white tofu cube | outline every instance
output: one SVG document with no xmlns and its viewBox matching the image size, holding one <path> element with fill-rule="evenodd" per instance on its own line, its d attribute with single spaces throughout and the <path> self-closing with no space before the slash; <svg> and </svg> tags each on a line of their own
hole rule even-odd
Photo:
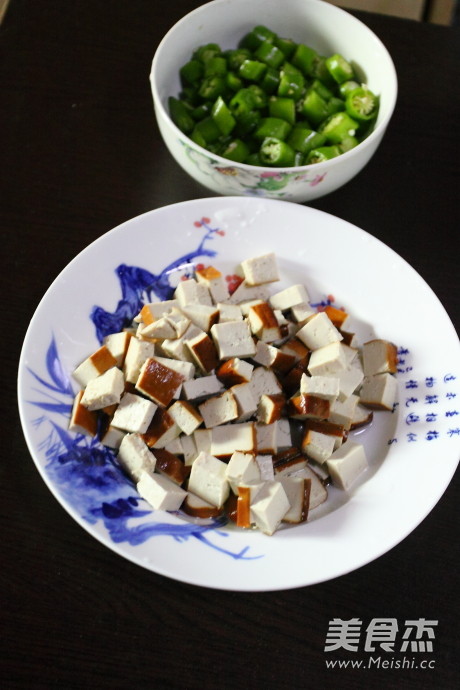
<svg viewBox="0 0 460 690">
<path fill-rule="evenodd" d="M 256 423 L 255 426 L 257 449 L 258 454 L 273 454 L 277 452 L 277 427 L 276 423 L 270 424 Z"/>
<path fill-rule="evenodd" d="M 226 303 L 239 305 L 244 302 L 257 299 L 266 300 L 269 296 L 269 290 L 265 284 L 254 286 L 248 285 L 244 280 L 228 299 Z"/>
<path fill-rule="evenodd" d="M 278 340 L 281 336 L 280 326 L 273 310 L 267 302 L 261 302 L 250 307 L 248 313 L 248 320 L 251 331 L 261 341 L 269 343 Z"/>
<path fill-rule="evenodd" d="M 185 435 L 191 435 L 200 425 L 203 421 L 201 416 L 189 402 L 181 400 L 172 404 L 167 410 Z"/>
<path fill-rule="evenodd" d="M 102 342 L 107 348 L 111 354 L 116 360 L 118 368 L 122 368 L 129 345 L 130 339 L 133 337 L 131 333 L 127 331 L 120 331 L 122 332 L 107 335 Z"/>
<path fill-rule="evenodd" d="M 236 304 L 229 304 L 220 302 L 216 305 L 219 310 L 219 322 L 221 323 L 231 321 L 238 321 L 243 320 L 243 315 L 240 306 Z"/>
<path fill-rule="evenodd" d="M 333 342 L 316 350 L 311 353 L 308 365 L 308 370 L 312 377 L 320 375 L 329 376 L 333 375 L 346 369 L 348 365 L 348 361 L 340 342 Z"/>
<path fill-rule="evenodd" d="M 219 364 L 219 359 L 214 341 L 204 332 L 185 342 L 194 360 L 202 372 L 209 373 L 215 369 Z"/>
<path fill-rule="evenodd" d="M 187 466 L 192 464 L 196 458 L 198 456 L 199 452 L 196 445 L 194 435 L 189 436 L 184 436 L 181 438 L 181 442 L 183 453 L 184 464 Z M 210 443 L 209 446 L 210 449 Z"/>
<path fill-rule="evenodd" d="M 204 422 L 206 428 L 212 428 L 229 422 L 235 420 L 238 416 L 238 410 L 236 401 L 231 391 L 228 390 L 217 396 L 210 398 L 198 406 L 199 412 Z"/>
<path fill-rule="evenodd" d="M 266 481 L 273 481 L 275 476 L 274 468 L 272 459 L 272 455 L 259 455 L 259 454 L 255 456 L 255 460 L 258 466 L 261 480 L 265 482 Z"/>
<path fill-rule="evenodd" d="M 144 304 L 138 316 L 134 320 L 147 325 L 171 312 L 172 309 L 176 308 L 180 305 L 177 300 L 173 299 L 174 300 L 166 300 Z"/>
<path fill-rule="evenodd" d="M 260 482 L 261 478 L 260 470 L 253 454 L 238 452 L 240 451 L 235 451 L 232 455 L 226 467 L 226 475 L 232 490 L 238 496 L 238 484 L 247 484 L 251 482 Z"/>
<path fill-rule="evenodd" d="M 297 323 L 302 325 L 308 321 L 315 313 L 308 303 L 302 303 L 301 304 L 295 305 L 291 308 L 291 313 L 293 320 Z"/>
<path fill-rule="evenodd" d="M 198 455 L 201 452 L 211 453 L 212 431 L 211 429 L 198 428 L 193 434 L 193 436 L 196 446 Z"/>
<path fill-rule="evenodd" d="M 81 404 L 81 400 L 85 391 L 80 390 L 75 397 L 72 408 L 71 418 L 69 424 L 69 430 L 73 432 L 91 436 L 94 437 L 98 430 L 98 417 L 96 411 L 91 411 Z"/>
<path fill-rule="evenodd" d="M 253 286 L 278 281 L 280 278 L 277 263 L 276 255 L 272 252 L 264 255 L 252 258 L 242 261 L 241 265 L 247 285 Z"/>
<path fill-rule="evenodd" d="M 254 370 L 249 384 L 253 394 L 254 399 L 258 401 L 262 395 L 273 395 L 282 393 L 282 388 L 274 372 L 270 369 L 263 367 L 256 367 Z"/>
<path fill-rule="evenodd" d="M 341 425 L 346 429 L 350 429 L 352 421 L 354 417 L 356 407 L 359 401 L 359 397 L 353 394 L 350 397 L 343 401 L 337 400 L 332 403 L 330 409 L 330 413 L 328 419 L 331 422 Z"/>
<path fill-rule="evenodd" d="M 290 505 L 290 509 L 286 513 L 283 518 L 283 522 L 294 524 L 298 524 L 307 520 L 309 511 L 311 484 L 311 479 L 301 477 L 287 476 L 283 476 L 276 479 L 282 484 Z"/>
<path fill-rule="evenodd" d="M 282 418 L 276 422 L 276 438 L 277 452 L 285 450 L 292 446 L 291 429 L 289 421 L 287 418 Z"/>
<path fill-rule="evenodd" d="M 89 410 L 98 410 L 120 402 L 121 397 L 124 391 L 125 383 L 122 371 L 115 366 L 88 382 L 80 402 L 85 407 Z"/>
<path fill-rule="evenodd" d="M 156 361 L 181 375 L 184 380 L 189 380 L 194 378 L 196 371 L 194 364 L 184 361 L 180 360 L 176 360 L 172 358 L 162 357 L 157 355 L 152 358 Z"/>
<path fill-rule="evenodd" d="M 73 372 L 73 376 L 83 388 L 93 379 L 97 377 L 113 367 L 117 365 L 117 361 L 108 348 L 104 345 L 103 345 L 89 357 L 82 362 Z"/>
<path fill-rule="evenodd" d="M 165 339 L 176 338 L 177 336 L 176 330 L 169 320 L 165 317 L 160 317 L 160 318 L 147 325 L 140 324 L 137 334 L 137 337 L 159 339 Z"/>
<path fill-rule="evenodd" d="M 217 307 L 204 304 L 191 304 L 183 307 L 183 312 L 193 324 L 204 332 L 208 332 L 213 325 L 219 321 L 219 311 Z"/>
<path fill-rule="evenodd" d="M 134 337 L 131 337 L 124 363 L 123 370 L 126 381 L 132 383 L 136 383 L 142 366 L 148 358 L 154 357 L 155 352 L 155 348 L 154 344 L 148 341 L 142 341 Z"/>
<path fill-rule="evenodd" d="M 117 457 L 118 462 L 125 471 L 135 482 L 139 481 L 142 471 L 153 472 L 155 469 L 156 459 L 155 457 L 139 434 L 126 434 L 122 439 Z"/>
<path fill-rule="evenodd" d="M 290 508 L 290 504 L 285 491 L 281 483 L 274 481 L 267 481 L 257 494 L 251 507 L 251 516 L 257 527 L 263 532 L 268 535 L 272 535 L 280 525 L 281 521 Z"/>
<path fill-rule="evenodd" d="M 211 334 L 218 351 L 218 355 L 220 359 L 226 359 L 232 357 L 250 357 L 254 355 L 256 350 L 255 344 L 247 321 L 237 321 L 235 322 L 226 322 L 213 325 L 211 329 Z"/>
<path fill-rule="evenodd" d="M 307 430 L 302 441 L 302 449 L 310 459 L 311 458 L 320 464 L 326 462 L 333 454 L 335 447 L 335 438 L 331 435 L 312 430 Z"/>
<path fill-rule="evenodd" d="M 211 266 L 195 270 L 196 279 L 199 283 L 203 283 L 209 291 L 213 301 L 217 304 L 217 303 L 225 301 L 229 296 L 228 286 L 221 272 Z"/>
<path fill-rule="evenodd" d="M 333 453 L 333 454 L 327 461 L 327 466 L 331 477 L 334 484 L 347 491 L 351 488 L 361 474 L 365 472 L 368 466 L 364 449 L 361 444 L 349 440 Z"/>
<path fill-rule="evenodd" d="M 333 402 L 338 396 L 340 391 L 339 382 L 339 378 L 331 376 L 307 376 L 306 374 L 302 374 L 300 385 L 300 394 L 308 394 L 323 398 Z"/>
<path fill-rule="evenodd" d="M 113 426 L 128 432 L 135 433 L 145 433 L 152 419 L 157 408 L 155 403 L 135 394 L 125 392 L 121 399 L 119 404 L 115 411 L 112 421 Z"/>
<path fill-rule="evenodd" d="M 218 507 L 222 507 L 229 495 L 230 491 L 230 487 L 226 473 L 227 465 L 219 459 L 208 453 L 201 452 L 192 465 L 188 486 L 189 491 L 193 493 L 212 504 Z"/>
<path fill-rule="evenodd" d="M 237 357 L 230 358 L 232 359 L 227 360 L 216 369 L 216 374 L 220 381 L 227 387 L 242 383 L 246 383 L 250 381 L 254 367 L 251 363 Z"/>
<path fill-rule="evenodd" d="M 282 290 L 271 296 L 269 300 L 271 305 L 274 309 L 278 309 L 282 311 L 285 311 L 292 308 L 297 305 L 308 304 L 310 300 L 305 287 L 300 284 L 296 284 Z"/>
<path fill-rule="evenodd" d="M 186 381 L 183 383 L 182 390 L 184 397 L 188 400 L 199 400 L 216 395 L 226 390 L 224 386 L 214 373 L 209 375 Z"/>
<path fill-rule="evenodd" d="M 174 293 L 174 296 L 178 301 L 180 308 L 186 307 L 187 305 L 194 304 L 203 304 L 212 305 L 212 300 L 208 288 L 202 283 L 198 283 L 195 279 L 191 278 L 186 280 L 180 281 Z"/>
<path fill-rule="evenodd" d="M 391 411 L 396 400 L 398 384 L 396 378 L 389 373 L 384 373 L 373 376 L 365 377 L 360 392 L 360 402 L 364 405 L 376 409 L 381 409 Z"/>
<path fill-rule="evenodd" d="M 122 441 L 126 434 L 126 432 L 111 425 L 110 424 L 100 438 L 102 445 L 115 449 L 119 449 Z"/>
<path fill-rule="evenodd" d="M 396 373 L 397 369 L 398 356 L 396 346 L 392 343 L 388 341 L 380 339 L 375 339 L 364 343 L 362 348 L 364 372 L 366 376 L 371 376 L 382 373 Z"/>
<path fill-rule="evenodd" d="M 220 458 L 230 458 L 234 451 L 238 450 L 242 452 L 255 453 L 256 447 L 256 436 L 253 422 L 245 422 L 236 424 L 229 424 L 215 427 L 212 429 L 211 444 L 211 454 Z"/>
<path fill-rule="evenodd" d="M 175 483 L 163 475 L 157 474 L 153 474 L 143 471 L 136 486 L 139 495 L 145 500 L 156 510 L 174 511 L 178 511 L 188 493 Z"/>
<path fill-rule="evenodd" d="M 239 422 L 247 421 L 252 416 L 256 413 L 257 407 L 257 403 L 254 397 L 251 387 L 249 383 L 242 383 L 232 386 L 230 389 L 237 404 L 238 414 L 237 418 Z"/>
<path fill-rule="evenodd" d="M 311 350 L 316 350 L 323 347 L 328 344 L 341 341 L 343 338 L 339 331 L 333 324 L 325 312 L 319 312 L 313 316 L 297 331 L 296 336 L 299 339 Z"/>
</svg>

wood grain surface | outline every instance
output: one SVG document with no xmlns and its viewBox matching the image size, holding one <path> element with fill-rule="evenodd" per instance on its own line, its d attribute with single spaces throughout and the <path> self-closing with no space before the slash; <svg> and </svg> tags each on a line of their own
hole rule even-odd
<svg viewBox="0 0 460 690">
<path fill-rule="evenodd" d="M 2 66 L 2 215 L 3 383 L 0 399 L 3 434 L 0 467 L 0 508 L 2 532 L 0 579 L 0 684 L 2 688 L 58 689 L 89 688 L 228 689 L 381 688 L 458 688 L 458 540 L 459 476 L 422 524 L 390 553 L 346 576 L 310 587 L 271 593 L 239 593 L 205 589 L 175 582 L 125 561 L 91 537 L 57 503 L 36 471 L 24 440 L 17 411 L 16 378 L 20 350 L 30 318 L 49 285 L 73 257 L 104 232 L 137 214 L 174 202 L 213 195 L 193 181 L 174 163 L 160 137 L 153 113 L 148 77 L 153 54 L 162 36 L 180 17 L 201 3 L 194 0 L 171 0 L 164 4 L 153 0 L 12 0 L 1 28 L 4 51 Z M 458 265 L 460 118 L 455 94 L 459 84 L 460 36 L 458 27 L 443 27 L 355 12 L 383 40 L 394 58 L 399 78 L 399 103 L 383 143 L 368 166 L 346 187 L 310 204 L 368 230 L 409 261 L 437 294 L 458 329 L 460 315 Z M 369 620 L 379 618 L 438 620 L 431 669 L 326 669 L 324 646 L 329 622 L 332 618 Z M 366 658 L 365 654 L 344 653 L 343 658 Z"/>
</svg>

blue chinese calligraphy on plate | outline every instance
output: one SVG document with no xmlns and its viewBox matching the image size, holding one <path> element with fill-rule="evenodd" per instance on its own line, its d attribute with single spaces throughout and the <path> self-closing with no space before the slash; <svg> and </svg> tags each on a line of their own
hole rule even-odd
<svg viewBox="0 0 460 690">
<path fill-rule="evenodd" d="M 223 589 L 262 591 L 304 586 L 342 575 L 384 554 L 412 531 L 442 496 L 458 464 L 460 445 L 460 347 L 454 328 L 439 301 L 419 275 L 392 250 L 362 230 L 326 213 L 282 201 L 235 197 L 217 197 L 174 204 L 139 216 L 108 232 L 80 253 L 55 280 L 38 306 L 25 339 L 19 367 L 18 396 L 22 426 L 34 463 L 54 496 L 81 526 L 106 546 L 139 565 L 178 580 Z M 117 464 L 116 452 L 89 437 L 68 432 L 70 411 L 77 388 L 71 372 L 109 334 L 127 326 L 145 301 L 169 299 L 180 279 L 191 275 L 196 265 L 216 265 L 232 287 L 238 282 L 237 267 L 243 259 L 269 252 L 276 252 L 281 278 L 276 289 L 302 282 L 317 308 L 329 303 L 347 309 L 360 344 L 374 337 L 387 338 L 398 345 L 398 397 L 392 412 L 375 414 L 371 425 L 354 433 L 364 445 L 370 466 L 365 476 L 349 493 L 330 487 L 328 501 L 312 512 L 306 524 L 283 528 L 270 537 L 255 531 L 239 530 L 224 520 L 197 521 L 179 514 L 152 510 Z M 409 307 L 398 299 L 403 292 L 414 296 Z"/>
</svg>

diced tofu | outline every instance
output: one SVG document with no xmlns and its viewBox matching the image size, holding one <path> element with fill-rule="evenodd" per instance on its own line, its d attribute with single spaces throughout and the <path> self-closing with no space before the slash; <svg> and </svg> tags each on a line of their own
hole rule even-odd
<svg viewBox="0 0 460 690">
<path fill-rule="evenodd" d="M 351 365 L 345 370 L 337 374 L 339 381 L 339 394 L 338 398 L 343 401 L 352 395 L 362 383 L 364 378 L 363 372 L 360 366 L 355 366 Z"/>
<path fill-rule="evenodd" d="M 353 394 L 344 401 L 337 400 L 332 403 L 330 410 L 329 421 L 341 425 L 346 429 L 350 429 L 352 420 L 355 414 L 356 405 L 359 403 L 359 397 Z"/>
<path fill-rule="evenodd" d="M 214 302 L 217 303 L 225 301 L 229 296 L 228 286 L 221 272 L 211 266 L 194 271 L 199 283 L 203 283 L 208 289 Z"/>
<path fill-rule="evenodd" d="M 182 308 L 185 315 L 189 318 L 192 323 L 203 331 L 208 332 L 214 324 L 219 321 L 219 311 L 217 307 L 204 304 L 190 304 Z"/>
<path fill-rule="evenodd" d="M 308 376 L 304 373 L 301 378 L 300 385 L 300 394 L 309 394 L 326 399 L 332 402 L 338 397 L 340 389 L 339 386 L 339 379 L 331 376 Z"/>
<path fill-rule="evenodd" d="M 104 432 L 101 436 L 101 441 L 102 445 L 115 449 L 119 449 L 121 443 L 126 434 L 126 432 L 111 425 L 108 425 Z"/>
<path fill-rule="evenodd" d="M 301 284 L 297 284 L 289 287 L 271 296 L 269 300 L 271 305 L 275 309 L 280 309 L 281 311 L 285 311 L 297 305 L 304 304 L 308 304 L 310 300 L 305 287 Z"/>
<path fill-rule="evenodd" d="M 193 363 L 189 362 L 155 355 L 153 358 L 155 360 L 166 367 L 176 372 L 182 376 L 184 380 L 189 380 L 194 378 L 196 369 Z"/>
<path fill-rule="evenodd" d="M 277 451 L 279 452 L 288 448 L 292 446 L 291 430 L 289 421 L 287 418 L 283 418 L 275 422 L 277 431 L 276 439 L 277 445 Z"/>
<path fill-rule="evenodd" d="M 296 323 L 303 325 L 310 318 L 315 314 L 314 310 L 306 303 L 303 303 L 295 305 L 291 308 L 291 313 L 292 317 Z"/>
<path fill-rule="evenodd" d="M 371 422 L 373 418 L 373 413 L 371 409 L 365 407 L 359 403 L 356 406 L 354 415 L 352 419 L 351 426 L 350 428 L 353 429 L 359 428 Z"/>
<path fill-rule="evenodd" d="M 377 374 L 386 373 L 394 374 L 397 370 L 398 355 L 396 346 L 392 343 L 388 341 L 380 339 L 375 339 L 364 343 L 362 348 L 364 372 L 366 376 L 372 376 Z"/>
<path fill-rule="evenodd" d="M 256 438 L 254 426 L 253 422 L 245 422 L 236 424 L 229 424 L 215 427 L 212 429 L 211 444 L 211 454 L 220 458 L 230 458 L 234 451 L 238 450 L 242 452 L 254 453 L 256 448 Z"/>
<path fill-rule="evenodd" d="M 240 306 L 236 304 L 231 304 L 218 302 L 216 306 L 218 307 L 219 311 L 219 322 L 221 323 L 231 321 L 238 321 L 243 319 L 243 315 Z"/>
<path fill-rule="evenodd" d="M 123 331 L 116 333 L 107 335 L 102 342 L 107 348 L 115 359 L 118 367 L 122 369 L 131 338 L 133 337 L 131 333 L 127 331 Z"/>
<path fill-rule="evenodd" d="M 228 299 L 226 303 L 239 305 L 241 303 L 256 299 L 266 300 L 269 296 L 269 290 L 265 284 L 255 286 L 251 286 L 246 283 L 246 281 L 243 281 Z"/>
<path fill-rule="evenodd" d="M 147 325 L 169 313 L 172 309 L 176 308 L 180 305 L 177 300 L 164 300 L 166 301 L 148 303 L 143 306 L 139 314 L 135 319 L 135 321 L 143 322 L 144 325 Z"/>
<path fill-rule="evenodd" d="M 180 389 L 185 377 L 170 367 L 165 365 L 153 358 L 149 358 L 142 366 L 137 381 L 135 385 L 137 390 L 148 397 L 161 407 L 167 407 L 176 395 Z"/>
<path fill-rule="evenodd" d="M 181 361 L 187 361 L 193 363 L 195 362 L 189 348 L 185 346 L 187 341 L 202 333 L 201 329 L 200 329 L 193 324 L 190 325 L 182 336 L 175 339 L 166 339 L 161 342 L 161 350 L 166 357 Z"/>
<path fill-rule="evenodd" d="M 251 387 L 249 383 L 241 383 L 233 386 L 230 389 L 236 401 L 238 410 L 238 421 L 241 422 L 246 421 L 257 412 L 257 403 L 254 397 Z"/>
<path fill-rule="evenodd" d="M 84 391 L 80 390 L 75 397 L 74 400 L 69 426 L 70 431 L 95 437 L 97 432 L 98 418 L 96 411 L 91 411 L 81 404 L 81 399 L 83 395 Z"/>
<path fill-rule="evenodd" d="M 155 510 L 176 511 L 180 508 L 187 494 L 187 492 L 166 477 L 158 474 L 151 474 L 147 472 L 142 472 L 136 487 L 139 493 Z"/>
<path fill-rule="evenodd" d="M 364 449 L 362 445 L 349 440 L 349 441 L 334 452 L 327 462 L 327 466 L 331 477 L 334 484 L 347 491 L 351 488 L 361 474 L 367 469 L 368 465 Z"/>
<path fill-rule="evenodd" d="M 201 452 L 192 465 L 188 486 L 189 491 L 195 494 L 215 506 L 220 507 L 224 504 L 230 493 L 230 487 L 226 473 L 227 465 L 219 459 L 208 453 Z"/>
<path fill-rule="evenodd" d="M 190 467 L 185 465 L 183 461 L 179 459 L 176 455 L 163 448 L 161 449 L 155 449 L 153 453 L 156 459 L 155 471 L 160 473 L 178 485 L 182 485 L 188 477 L 190 472 Z"/>
<path fill-rule="evenodd" d="M 177 300 L 181 308 L 191 304 L 203 304 L 212 305 L 212 300 L 208 288 L 202 283 L 198 283 L 194 278 L 180 281 L 175 291 L 174 296 Z"/>
<path fill-rule="evenodd" d="M 248 321 L 252 332 L 260 341 L 269 343 L 278 340 L 281 336 L 280 327 L 273 310 L 267 302 L 262 302 L 262 303 L 251 306 L 248 313 Z"/>
<path fill-rule="evenodd" d="M 323 420 L 307 419 L 304 426 L 304 438 L 308 436 L 308 431 L 314 431 L 331 436 L 334 440 L 334 450 L 341 446 L 346 439 L 348 434 L 347 429 L 341 424 L 327 420 Z M 303 448 L 303 440 L 302 442 L 302 450 Z"/>
<path fill-rule="evenodd" d="M 260 473 L 261 480 L 264 482 L 267 481 L 273 481 L 275 476 L 273 464 L 271 455 L 256 455 L 255 460 L 258 466 Z"/>
<path fill-rule="evenodd" d="M 186 345 L 190 351 L 194 360 L 197 364 L 202 372 L 209 373 L 217 367 L 219 363 L 219 359 L 216 347 L 213 341 L 205 332 L 191 339 L 186 341 Z"/>
<path fill-rule="evenodd" d="M 112 421 L 113 426 L 128 432 L 141 434 L 145 432 L 151 422 L 157 407 L 155 403 L 135 394 L 125 392 L 121 399 L 119 404 L 115 411 Z"/>
<path fill-rule="evenodd" d="M 226 467 L 226 475 L 233 492 L 238 496 L 238 485 L 253 482 L 260 482 L 261 478 L 259 467 L 255 459 L 253 454 L 238 452 L 240 451 L 235 451 L 232 455 Z"/>
<path fill-rule="evenodd" d="M 138 337 L 157 339 L 167 339 L 176 338 L 177 336 L 176 330 L 169 320 L 165 317 L 160 317 L 160 318 L 147 325 L 140 324 L 138 331 Z"/>
<path fill-rule="evenodd" d="M 323 503 L 328 498 L 328 493 L 326 488 L 317 474 L 308 464 L 306 467 L 293 475 L 291 476 L 302 477 L 311 480 L 311 485 L 309 509 L 311 511 Z"/>
<path fill-rule="evenodd" d="M 267 425 L 267 424 L 256 423 L 255 425 L 257 449 L 258 454 L 272 454 L 277 452 L 277 439 L 276 437 L 277 427 L 276 423 Z"/>
<path fill-rule="evenodd" d="M 305 419 L 309 418 L 322 419 L 327 419 L 330 415 L 331 404 L 329 400 L 309 394 L 301 394 L 292 398 L 288 402 L 288 416 L 294 419 Z"/>
<path fill-rule="evenodd" d="M 309 354 L 309 350 L 305 345 L 295 338 L 291 338 L 280 346 L 280 351 L 284 353 L 294 357 L 296 363 L 306 358 Z"/>
<path fill-rule="evenodd" d="M 290 504 L 285 491 L 281 483 L 274 481 L 267 481 L 257 494 L 251 508 L 251 516 L 257 527 L 266 534 L 272 535 L 281 523 L 281 521 L 290 508 Z"/>
<path fill-rule="evenodd" d="M 218 508 L 210 503 L 188 491 L 182 507 L 183 512 L 190 516 L 202 519 L 207 519 L 217 517 L 222 514 L 222 508 Z"/>
<path fill-rule="evenodd" d="M 184 436 L 180 438 L 181 442 L 183 454 L 184 462 L 185 466 L 191 465 L 194 461 L 199 453 L 195 441 L 194 435 L 189 436 Z M 210 442 L 209 444 L 209 450 L 210 448 Z"/>
<path fill-rule="evenodd" d="M 165 449 L 169 452 L 179 456 L 184 456 L 184 449 L 182 443 L 182 438 L 189 438 L 185 436 L 180 437 L 180 436 L 166 444 Z M 193 443 L 193 438 L 192 441 Z"/>
<path fill-rule="evenodd" d="M 263 394 L 259 401 L 257 411 L 257 418 L 258 422 L 266 424 L 271 424 L 280 419 L 284 410 L 286 402 L 286 397 L 282 394 L 269 395 Z"/>
<path fill-rule="evenodd" d="M 219 323 L 212 326 L 211 331 L 211 335 L 214 341 L 218 351 L 218 355 L 220 359 L 225 359 L 233 357 L 250 357 L 254 355 L 256 350 L 255 344 L 250 331 L 249 325 L 244 321 Z"/>
<path fill-rule="evenodd" d="M 181 400 L 171 405 L 168 409 L 169 413 L 178 425 L 184 434 L 189 435 L 193 433 L 200 425 L 203 421 L 201 416 L 189 402 Z"/>
<path fill-rule="evenodd" d="M 90 356 L 81 363 L 73 372 L 73 376 L 83 388 L 93 379 L 94 379 L 113 367 L 117 366 L 117 361 L 108 348 L 104 344 Z"/>
<path fill-rule="evenodd" d="M 346 327 L 349 320 L 349 315 L 342 309 L 337 308 L 331 305 L 327 305 L 324 309 L 324 311 L 335 326 L 339 329 Z"/>
<path fill-rule="evenodd" d="M 199 428 L 193 433 L 193 437 L 196 445 L 197 453 L 198 454 L 201 452 L 211 453 L 212 434 L 212 430 L 210 429 Z"/>
<path fill-rule="evenodd" d="M 316 350 L 311 353 L 308 365 L 308 370 L 311 376 L 320 375 L 329 376 L 345 370 L 348 365 L 348 361 L 340 342 L 333 342 Z"/>
<path fill-rule="evenodd" d="M 139 481 L 142 471 L 153 472 L 155 469 L 156 459 L 148 447 L 139 434 L 126 434 L 122 439 L 117 457 L 118 462 L 125 471 L 135 482 Z"/>
<path fill-rule="evenodd" d="M 215 374 L 211 374 L 196 379 L 185 381 L 182 387 L 182 391 L 186 400 L 198 400 L 216 395 L 224 391 L 224 386 L 218 379 Z"/>
<path fill-rule="evenodd" d="M 123 370 L 126 380 L 131 383 L 136 383 L 142 366 L 147 359 L 153 357 L 155 353 L 155 348 L 154 344 L 148 341 L 142 341 L 134 337 L 130 339 L 127 353 L 125 359 Z"/>
<path fill-rule="evenodd" d="M 267 368 L 271 368 L 280 373 L 287 373 L 295 365 L 296 359 L 293 355 L 286 353 L 274 346 L 261 341 L 257 341 L 256 346 L 256 353 L 253 359 L 259 364 Z"/>
<path fill-rule="evenodd" d="M 241 310 L 243 317 L 247 317 L 251 308 L 254 306 L 260 305 L 265 303 L 265 300 L 259 299 L 252 299 L 254 300 L 249 300 L 241 303 L 239 306 Z"/>
<path fill-rule="evenodd" d="M 275 474 L 275 478 L 289 475 L 307 466 L 307 459 L 298 448 L 292 447 L 277 453 L 272 456 L 272 460 Z"/>
<path fill-rule="evenodd" d="M 174 308 L 166 314 L 166 318 L 173 328 L 175 332 L 175 338 L 181 338 L 185 334 L 191 323 L 190 319 L 186 317 L 184 313 L 180 309 Z"/>
<path fill-rule="evenodd" d="M 283 518 L 283 522 L 294 524 L 298 524 L 307 520 L 308 516 L 310 499 L 311 483 L 311 479 L 299 477 L 284 476 L 277 479 L 282 485 L 288 499 L 291 508 L 286 512 Z"/>
<path fill-rule="evenodd" d="M 335 440 L 333 436 L 312 430 L 307 430 L 302 441 L 302 449 L 306 454 L 309 457 L 321 464 L 325 462 L 332 456 L 335 446 Z"/>
<path fill-rule="evenodd" d="M 334 326 L 325 312 L 319 312 L 313 316 L 297 331 L 296 336 L 299 339 L 311 350 L 317 350 L 331 343 L 342 341 L 343 337 L 335 326 Z"/>
<path fill-rule="evenodd" d="M 235 420 L 238 416 L 238 410 L 236 401 L 231 391 L 226 391 L 218 396 L 210 398 L 198 406 L 199 412 L 204 421 L 205 427 L 209 429 L 229 422 Z"/>
<path fill-rule="evenodd" d="M 158 408 L 155 413 L 153 418 L 147 430 L 143 435 L 143 438 L 147 445 L 152 448 L 164 448 L 181 434 L 181 429 L 166 409 Z"/>
<path fill-rule="evenodd" d="M 360 402 L 364 405 L 376 409 L 381 409 L 391 411 L 396 399 L 398 385 L 396 378 L 389 373 L 385 373 L 372 376 L 365 376 L 360 392 Z"/>
<path fill-rule="evenodd" d="M 119 402 L 124 391 L 125 384 L 123 374 L 120 369 L 115 366 L 93 379 L 87 385 L 80 401 L 81 404 L 89 410 L 99 410 Z"/>
<path fill-rule="evenodd" d="M 248 362 L 237 357 L 233 357 L 222 364 L 216 369 L 216 374 L 219 379 L 225 386 L 230 387 L 237 384 L 250 382 L 254 366 Z"/>
<path fill-rule="evenodd" d="M 280 280 L 277 263 L 276 256 L 273 252 L 263 255 L 242 261 L 241 266 L 243 270 L 246 283 L 251 286 L 259 285 L 277 281 Z"/>
<path fill-rule="evenodd" d="M 254 370 L 249 384 L 253 394 L 254 399 L 258 401 L 263 394 L 272 395 L 282 393 L 282 388 L 273 371 L 264 367 L 256 367 Z"/>
</svg>

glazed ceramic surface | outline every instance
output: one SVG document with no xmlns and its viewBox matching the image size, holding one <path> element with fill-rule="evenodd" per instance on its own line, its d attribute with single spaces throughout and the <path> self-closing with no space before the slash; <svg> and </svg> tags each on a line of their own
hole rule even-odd
<svg viewBox="0 0 460 690">
<path fill-rule="evenodd" d="M 136 217 L 102 236 L 77 256 L 55 280 L 38 306 L 26 336 L 19 366 L 18 394 L 21 422 L 32 458 L 48 487 L 71 516 L 95 538 L 122 556 L 146 568 L 175 579 L 212 588 L 258 591 L 282 589 L 308 585 L 339 576 L 376 559 L 406 537 L 423 519 L 441 497 L 456 468 L 460 449 L 460 349 L 456 332 L 438 299 L 419 275 L 396 253 L 366 232 L 324 212 L 281 201 L 238 197 L 216 197 L 174 204 Z M 67 431 L 73 398 L 78 388 L 71 375 L 76 366 L 96 349 L 106 334 L 120 330 L 137 314 L 143 301 L 169 298 L 181 277 L 190 275 L 198 264 L 217 266 L 233 285 L 239 261 L 270 251 L 277 253 L 281 279 L 275 290 L 298 282 L 305 285 L 316 309 L 331 303 L 348 311 L 360 344 L 376 336 L 393 341 L 398 346 L 398 395 L 393 411 L 375 413 L 372 425 L 351 434 L 364 444 L 370 467 L 363 478 L 349 493 L 330 487 L 328 501 L 312 512 L 307 523 L 283 528 L 270 537 L 256 531 L 243 531 L 222 520 L 202 521 L 151 509 L 117 465 L 116 453 L 90 438 Z"/>
</svg>

